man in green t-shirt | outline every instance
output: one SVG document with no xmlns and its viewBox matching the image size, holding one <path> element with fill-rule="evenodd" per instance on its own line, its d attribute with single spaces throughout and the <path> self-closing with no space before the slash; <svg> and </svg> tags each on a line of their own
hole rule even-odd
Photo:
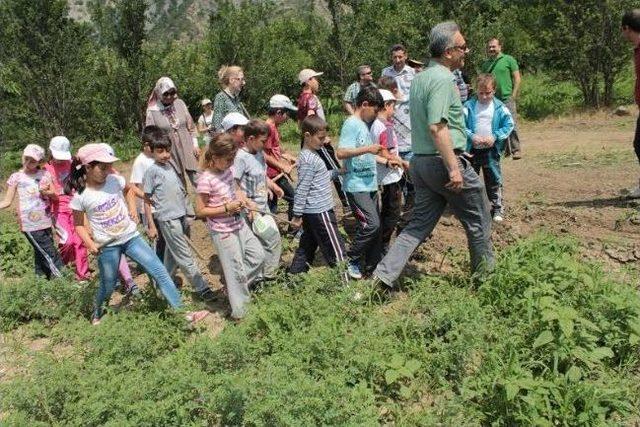
<svg viewBox="0 0 640 427">
<path fill-rule="evenodd" d="M 496 95 L 509 109 L 514 121 L 514 126 L 516 122 L 516 100 L 519 93 L 521 78 L 518 63 L 512 56 L 502 53 L 502 47 L 499 39 L 494 37 L 487 42 L 487 54 L 488 58 L 481 66 L 481 72 L 493 74 L 496 80 L 497 86 Z M 517 127 L 516 126 L 507 141 L 506 148 L 506 155 L 511 155 L 514 160 L 521 159 L 521 145 L 517 131 Z"/>
<path fill-rule="evenodd" d="M 414 212 L 408 225 L 404 228 L 374 272 L 374 281 L 393 290 L 393 283 L 399 276 L 414 250 L 430 235 L 448 204 L 465 229 L 471 257 L 471 267 L 475 274 L 493 267 L 493 253 L 491 241 L 491 217 L 484 185 L 464 154 L 466 146 L 466 137 L 462 103 L 451 71 L 462 67 L 468 48 L 457 24 L 451 21 L 438 24 L 431 30 L 429 47 L 432 59 L 424 70 L 413 78 L 410 93 L 411 138 L 414 155 L 410 163 L 410 171 L 415 190 Z"/>
</svg>

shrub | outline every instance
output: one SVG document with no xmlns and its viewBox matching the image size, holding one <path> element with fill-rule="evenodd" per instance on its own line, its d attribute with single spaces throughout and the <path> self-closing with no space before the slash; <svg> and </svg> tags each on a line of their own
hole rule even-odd
<svg viewBox="0 0 640 427">
<path fill-rule="evenodd" d="M 80 285 L 76 283 L 73 277 L 69 275 L 49 281 L 44 278 L 36 276 L 31 273 L 21 280 L 5 280 L 0 287 L 0 330 L 9 330 L 21 324 L 34 320 L 41 320 L 47 322 L 55 321 L 67 316 L 88 316 L 91 310 L 95 293 L 95 284 L 89 285 Z"/>
<path fill-rule="evenodd" d="M 60 357 L 57 353 L 37 355 L 29 374 L 1 386 L 2 408 L 8 423 L 31 422 L 72 425 L 116 424 L 121 425 L 367 425 L 383 423 L 406 425 L 588 425 L 623 424 L 638 414 L 639 393 L 637 388 L 639 303 L 637 291 L 628 285 L 610 281 L 598 267 L 580 260 L 576 244 L 540 234 L 502 252 L 495 271 L 476 291 L 461 274 L 419 278 L 408 285 L 407 292 L 390 299 L 380 294 L 366 282 L 343 284 L 338 271 L 323 269 L 282 281 L 256 294 L 247 317 L 238 325 L 228 325 L 215 339 L 188 328 L 180 317 L 146 310 L 120 313 L 106 318 L 99 327 L 91 327 L 85 319 L 66 318 L 51 330 L 54 344 L 73 348 L 73 357 Z"/>
<path fill-rule="evenodd" d="M 26 238 L 20 231 L 17 224 L 12 220 L 5 220 L 4 215 L 0 224 L 0 275 L 7 277 L 20 277 L 33 270 L 34 260 L 33 250 Z"/>
</svg>

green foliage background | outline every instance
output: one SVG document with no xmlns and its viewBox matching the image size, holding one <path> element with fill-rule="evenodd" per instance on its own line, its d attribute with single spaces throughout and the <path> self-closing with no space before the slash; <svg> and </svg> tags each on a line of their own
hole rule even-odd
<svg viewBox="0 0 640 427">
<path fill-rule="evenodd" d="M 472 76 L 484 57 L 484 44 L 490 36 L 498 35 L 503 41 L 504 50 L 519 59 L 525 77 L 519 112 L 526 118 L 536 119 L 568 112 L 578 106 L 597 107 L 618 102 L 631 102 L 630 48 L 619 36 L 619 22 L 622 11 L 634 5 L 628 0 L 566 2 L 489 0 L 448 2 L 429 0 L 378 0 L 216 1 L 202 36 L 185 25 L 185 15 L 194 2 L 171 3 L 145 0 L 88 1 L 89 21 L 70 20 L 66 0 L 6 0 L 0 3 L 0 152 L 3 170 L 15 166 L 16 157 L 7 154 L 33 141 L 44 145 L 49 137 L 65 133 L 77 145 L 96 139 L 115 144 L 119 155 L 126 159 L 137 150 L 136 136 L 143 120 L 146 97 L 160 75 L 172 76 L 194 117 L 199 113 L 199 99 L 213 96 L 219 89 L 216 70 L 223 64 L 239 64 L 246 69 L 247 85 L 243 96 L 251 113 L 262 115 L 268 97 L 277 92 L 296 98 L 299 88 L 295 79 L 300 68 L 309 67 L 324 71 L 321 93 L 323 100 L 340 99 L 343 89 L 353 80 L 356 65 L 369 62 L 377 75 L 388 62 L 388 47 L 398 41 L 407 45 L 412 58 L 426 59 L 429 29 L 443 19 L 455 19 L 461 26 L 472 49 L 466 67 Z M 328 108 L 333 126 L 338 126 L 343 117 L 338 101 Z M 151 21 L 152 12 L 163 17 Z"/>
</svg>

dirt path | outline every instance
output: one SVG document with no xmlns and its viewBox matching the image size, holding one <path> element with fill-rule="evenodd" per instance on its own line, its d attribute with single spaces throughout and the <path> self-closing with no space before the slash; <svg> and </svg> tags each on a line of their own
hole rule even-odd
<svg viewBox="0 0 640 427">
<path fill-rule="evenodd" d="M 636 184 L 640 172 L 631 143 L 635 121 L 634 116 L 618 117 L 600 113 L 524 124 L 519 131 L 524 145 L 524 159 L 515 161 L 507 158 L 504 162 L 506 221 L 495 225 L 493 232 L 495 246 L 500 247 L 539 230 L 546 230 L 554 234 L 575 236 L 585 249 L 585 257 L 601 259 L 610 264 L 625 264 L 635 271 L 639 270 L 640 248 L 640 226 L 638 220 L 638 202 L 627 200 L 623 197 L 624 190 Z M 452 268 L 452 263 L 466 257 L 466 241 L 462 227 L 451 214 L 446 214 L 433 233 L 433 239 L 420 247 L 407 272 L 434 272 Z M 204 223 L 198 220 L 193 227 L 193 241 L 207 260 L 199 260 L 213 288 L 222 288 L 222 273 Z M 284 243 L 283 264 L 287 264 L 297 243 L 288 237 Z M 222 321 L 227 305 L 221 301 L 210 308 L 217 312 L 215 319 Z M 444 256 L 448 250 L 459 256 Z"/>
</svg>

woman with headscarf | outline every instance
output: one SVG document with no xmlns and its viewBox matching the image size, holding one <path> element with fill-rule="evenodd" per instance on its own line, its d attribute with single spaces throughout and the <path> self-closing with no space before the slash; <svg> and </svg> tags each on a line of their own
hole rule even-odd
<svg viewBox="0 0 640 427">
<path fill-rule="evenodd" d="M 222 132 L 222 121 L 225 116 L 232 112 L 237 112 L 250 119 L 249 114 L 240 100 L 239 95 L 245 84 L 244 72 L 240 66 L 231 66 L 223 65 L 218 72 L 219 82 L 223 89 L 215 96 L 213 107 L 214 112 L 213 119 L 213 128 L 217 131 Z"/>
<path fill-rule="evenodd" d="M 195 189 L 195 177 L 198 166 L 197 158 L 200 153 L 195 125 L 186 105 L 178 96 L 176 86 L 169 77 L 161 77 L 157 82 L 148 100 L 145 126 L 154 125 L 166 132 L 172 142 L 171 163 L 186 187 L 187 177 Z"/>
</svg>

